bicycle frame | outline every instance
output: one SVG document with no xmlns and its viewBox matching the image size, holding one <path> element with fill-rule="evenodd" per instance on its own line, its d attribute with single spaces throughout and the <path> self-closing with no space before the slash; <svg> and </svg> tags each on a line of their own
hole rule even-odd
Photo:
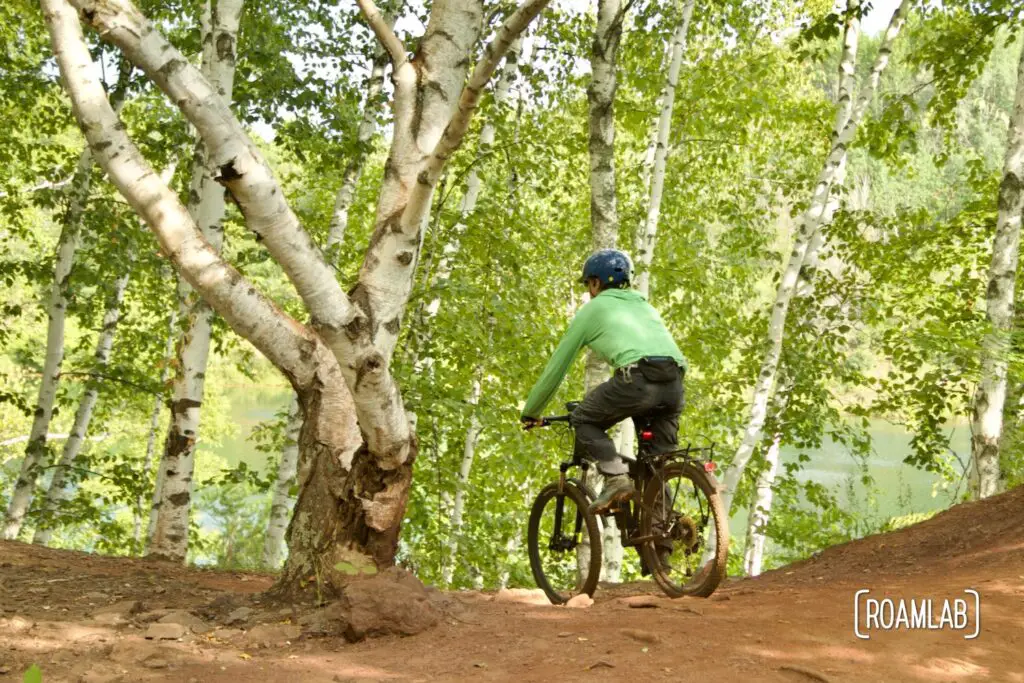
<svg viewBox="0 0 1024 683">
<path fill-rule="evenodd" d="M 714 470 L 713 451 L 715 443 L 705 447 L 693 447 L 689 444 L 684 448 L 656 455 L 649 454 L 650 443 L 642 438 L 638 443 L 636 459 L 628 462 L 636 493 L 629 503 L 611 512 L 620 531 L 622 546 L 638 548 L 642 543 L 659 539 L 655 535 L 636 536 L 643 504 L 645 489 L 650 482 L 660 479 L 659 474 L 667 463 L 681 460 L 693 464 L 698 464 L 709 473 Z M 572 539 L 564 537 L 561 529 L 564 507 L 564 489 L 566 481 L 570 481 L 584 492 L 591 501 L 596 497 L 585 481 L 590 465 L 578 445 L 573 434 L 573 456 L 571 460 L 560 463 L 559 490 L 556 501 L 554 531 L 548 546 L 550 550 L 571 551 L 577 546 L 583 523 L 583 511 L 577 510 Z M 569 423 L 569 415 L 542 418 L 542 426 L 558 423 Z M 571 467 L 579 467 L 582 473 L 580 478 L 566 476 Z M 708 453 L 708 460 L 692 456 L 695 453 Z M 673 495 L 669 505 L 669 510 L 674 506 L 677 490 Z M 647 434 L 647 429 L 638 429 L 639 434 Z M 654 510 L 647 510 L 647 514 L 653 514 Z"/>
</svg>

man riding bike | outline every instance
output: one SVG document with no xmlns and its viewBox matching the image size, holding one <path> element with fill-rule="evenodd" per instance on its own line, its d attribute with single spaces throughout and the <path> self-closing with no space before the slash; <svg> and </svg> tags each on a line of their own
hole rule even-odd
<svg viewBox="0 0 1024 683">
<path fill-rule="evenodd" d="M 592 390 L 569 417 L 578 441 L 595 462 L 604 479 L 603 491 L 590 507 L 591 513 L 602 514 L 633 495 L 634 487 L 628 475 L 628 468 L 606 431 L 622 420 L 642 415 L 653 415 L 651 430 L 653 434 L 652 453 L 663 453 L 676 449 L 679 416 L 683 406 L 683 377 L 687 367 L 685 359 L 656 311 L 641 294 L 629 288 L 633 272 L 632 262 L 624 252 L 606 248 L 595 253 L 585 261 L 580 282 L 587 285 L 591 300 L 579 310 L 529 395 L 521 415 L 525 429 L 537 425 L 543 409 L 553 396 L 580 349 L 586 345 L 614 369 L 613 377 Z M 671 547 L 659 550 L 660 559 L 666 566 Z"/>
</svg>

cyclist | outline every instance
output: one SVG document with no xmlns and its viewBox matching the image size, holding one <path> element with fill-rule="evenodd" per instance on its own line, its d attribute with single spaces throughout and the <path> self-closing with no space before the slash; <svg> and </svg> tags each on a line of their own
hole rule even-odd
<svg viewBox="0 0 1024 683">
<path fill-rule="evenodd" d="M 634 491 L 627 467 L 606 431 L 624 419 L 654 413 L 652 452 L 661 453 L 676 449 L 679 416 L 683 406 L 683 377 L 687 367 L 685 359 L 656 311 L 640 293 L 630 288 L 633 271 L 632 262 L 624 252 L 612 248 L 595 252 L 585 261 L 580 282 L 587 285 L 591 300 L 579 310 L 527 398 L 520 420 L 527 429 L 539 424 L 541 412 L 554 394 L 581 348 L 588 346 L 615 370 L 613 376 L 590 392 L 569 417 L 577 438 L 604 477 L 603 491 L 590 507 L 591 512 L 598 514 L 606 512 L 619 502 L 629 499 Z M 665 565 L 672 549 L 664 548 L 659 553 Z"/>
</svg>

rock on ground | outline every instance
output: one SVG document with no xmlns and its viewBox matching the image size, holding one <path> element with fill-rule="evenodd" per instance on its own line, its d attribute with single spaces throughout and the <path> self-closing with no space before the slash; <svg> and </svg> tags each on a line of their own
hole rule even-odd
<svg viewBox="0 0 1024 683">
<path fill-rule="evenodd" d="M 345 634 L 349 640 L 358 641 L 368 636 L 385 635 L 415 635 L 437 624 L 440 615 L 431 602 L 423 584 L 411 574 L 395 567 L 370 578 L 353 581 L 346 586 L 342 600 L 348 627 Z"/>
</svg>

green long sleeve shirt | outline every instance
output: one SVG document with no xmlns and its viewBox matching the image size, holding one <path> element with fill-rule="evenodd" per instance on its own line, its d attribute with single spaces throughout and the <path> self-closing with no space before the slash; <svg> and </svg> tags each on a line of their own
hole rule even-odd
<svg viewBox="0 0 1024 683">
<path fill-rule="evenodd" d="M 579 351 L 585 346 L 594 350 L 601 358 L 615 369 L 628 365 L 648 356 L 668 356 L 686 369 L 686 361 L 658 313 L 639 292 L 628 289 L 610 289 L 602 292 L 581 308 L 572 322 L 530 393 L 522 413 L 523 417 L 537 418 L 554 395 Z"/>
</svg>

